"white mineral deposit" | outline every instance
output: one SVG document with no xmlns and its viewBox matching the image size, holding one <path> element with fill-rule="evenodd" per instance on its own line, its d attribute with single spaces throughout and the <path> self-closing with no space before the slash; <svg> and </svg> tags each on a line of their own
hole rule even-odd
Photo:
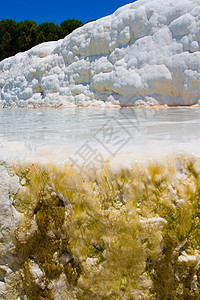
<svg viewBox="0 0 200 300">
<path fill-rule="evenodd" d="M 13 57 L 3 60 L 0 64 L 0 93 L 1 107 L 52 106 L 103 106 L 116 104 L 125 105 L 143 104 L 147 103 L 174 105 L 192 105 L 198 103 L 200 96 L 200 5 L 199 0 L 140 0 L 118 9 L 114 14 L 84 25 L 62 40 L 40 44 L 28 51 L 18 54 Z"/>
</svg>

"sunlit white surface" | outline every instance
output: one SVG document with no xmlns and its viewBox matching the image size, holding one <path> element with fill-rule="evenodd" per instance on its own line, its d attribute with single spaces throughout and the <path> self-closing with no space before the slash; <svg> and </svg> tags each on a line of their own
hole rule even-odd
<svg viewBox="0 0 200 300">
<path fill-rule="evenodd" d="M 54 109 L 50 108 L 46 109 L 4 109 L 0 110 L 0 158 L 3 160 L 39 160 L 42 162 L 59 162 L 59 163 L 71 161 L 87 166 L 94 161 L 98 161 L 97 155 L 105 160 L 109 159 L 118 163 L 127 164 L 133 159 L 140 160 L 160 157 L 174 153 L 192 153 L 198 156 L 200 152 L 200 108 L 182 108 L 120 108 L 106 109 L 88 108 Z"/>
<path fill-rule="evenodd" d="M 177 105 L 192 105 L 200 102 L 200 11 L 199 0 L 139 0 L 119 8 L 113 15 L 91 22 L 75 30 L 63 40 L 42 43 L 25 52 L 17 54 L 0 62 L 0 107 L 24 107 L 93 106 L 107 107 L 113 104 L 130 105 L 146 104 Z"/>
</svg>

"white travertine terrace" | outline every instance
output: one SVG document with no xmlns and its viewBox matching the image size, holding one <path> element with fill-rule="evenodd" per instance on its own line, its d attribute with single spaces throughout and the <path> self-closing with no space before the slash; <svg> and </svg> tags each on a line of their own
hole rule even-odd
<svg viewBox="0 0 200 300">
<path fill-rule="evenodd" d="M 4 60 L 0 64 L 0 107 L 42 106 L 72 106 L 81 105 L 85 106 L 96 105 L 104 106 L 112 104 L 130 105 L 135 104 L 143 104 L 192 105 L 199 102 L 200 96 L 200 0 L 140 0 L 120 8 L 112 15 L 87 24 L 76 30 L 64 39 L 54 42 L 43 43 L 25 52 Z"/>
</svg>

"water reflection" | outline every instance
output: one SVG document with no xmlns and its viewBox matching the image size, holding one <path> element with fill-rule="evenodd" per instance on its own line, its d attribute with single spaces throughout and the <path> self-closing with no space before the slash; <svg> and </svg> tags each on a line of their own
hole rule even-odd
<svg viewBox="0 0 200 300">
<path fill-rule="evenodd" d="M 126 144 L 123 151 L 137 147 L 145 149 L 145 151 L 152 151 L 154 145 L 161 148 L 166 146 L 185 145 L 196 143 L 197 147 L 200 140 L 200 109 L 196 108 L 170 108 L 166 109 L 124 108 L 111 108 L 107 109 L 97 108 L 65 108 L 59 109 L 48 108 L 44 109 L 0 109 L 0 143 L 13 142 L 24 142 L 34 145 L 34 147 L 56 144 L 57 147 L 63 145 L 71 147 L 80 145 L 86 142 L 97 142 L 96 133 L 103 128 L 104 132 L 106 127 L 112 126 L 116 131 L 121 132 L 121 135 L 130 133 L 130 137 Z"/>
</svg>

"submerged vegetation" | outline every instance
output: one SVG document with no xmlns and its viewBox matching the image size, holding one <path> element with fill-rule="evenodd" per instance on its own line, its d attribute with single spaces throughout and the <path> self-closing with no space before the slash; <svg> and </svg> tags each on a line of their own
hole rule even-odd
<svg viewBox="0 0 200 300">
<path fill-rule="evenodd" d="M 197 159 L 180 157 L 164 163 L 150 162 L 146 165 L 136 164 L 130 170 L 124 169 L 114 172 L 106 166 L 94 176 L 89 174 L 81 175 L 70 166 L 44 166 L 36 164 L 15 166 L 15 171 L 21 181 L 21 187 L 13 199 L 15 208 L 20 214 L 19 225 L 15 232 L 16 240 L 16 249 L 18 265 L 15 272 L 18 292 L 22 299 L 114 299 L 200 299 L 200 262 L 199 257 L 200 239 L 200 165 Z"/>
</svg>

